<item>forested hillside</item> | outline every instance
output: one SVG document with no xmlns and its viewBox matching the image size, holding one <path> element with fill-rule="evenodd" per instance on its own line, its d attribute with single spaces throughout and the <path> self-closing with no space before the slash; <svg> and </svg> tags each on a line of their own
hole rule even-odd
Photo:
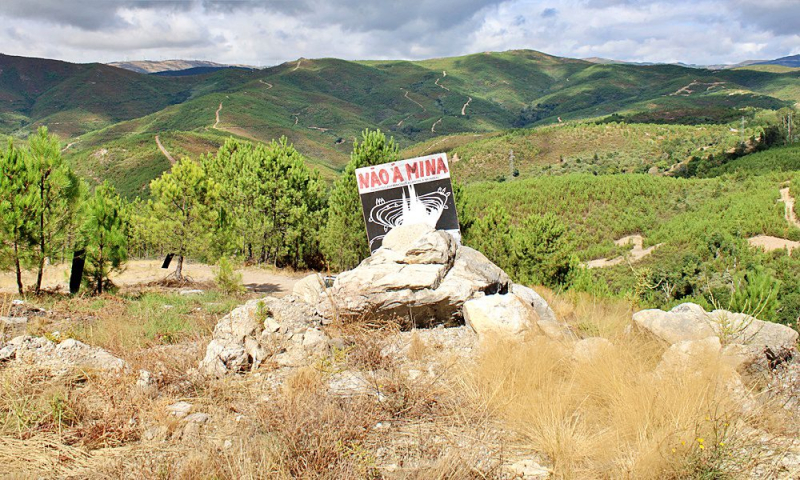
<svg viewBox="0 0 800 480">
<path fill-rule="evenodd" d="M 302 59 L 262 70 L 226 69 L 206 74 L 169 77 L 146 75 L 99 64 L 77 65 L 53 61 L 3 56 L 0 60 L 0 93 L 7 101 L 0 112 L 0 132 L 22 140 L 37 127 L 45 124 L 69 146 L 63 153 L 76 170 L 91 178 L 111 180 L 128 198 L 146 189 L 147 182 L 170 165 L 155 141 L 156 134 L 173 159 L 185 154 L 196 155 L 218 148 L 228 136 L 265 142 L 285 135 L 326 178 L 333 179 L 346 162 L 354 138 L 365 128 L 379 128 L 395 137 L 402 148 L 450 134 L 484 135 L 515 128 L 565 123 L 587 118 L 638 123 L 723 125 L 743 117 L 752 121 L 760 109 L 776 110 L 800 101 L 798 71 L 770 72 L 747 70 L 710 71 L 672 66 L 603 65 L 523 50 L 420 61 L 371 61 L 353 62 L 334 59 Z M 573 148 L 576 157 L 602 155 L 615 147 L 589 144 Z M 544 163 L 517 145 L 523 172 L 534 172 L 530 165 Z M 668 159 L 657 162 L 662 167 L 679 156 L 674 147 L 664 146 Z M 665 153 L 657 147 L 642 150 L 647 156 Z M 715 132 L 699 134 L 720 136 L 721 127 L 708 127 Z M 705 147 L 700 139 L 690 141 L 692 147 Z M 492 163 L 484 157 L 472 163 Z M 640 166 L 631 161 L 625 168 Z M 748 134 L 757 126 L 748 124 Z"/>
</svg>

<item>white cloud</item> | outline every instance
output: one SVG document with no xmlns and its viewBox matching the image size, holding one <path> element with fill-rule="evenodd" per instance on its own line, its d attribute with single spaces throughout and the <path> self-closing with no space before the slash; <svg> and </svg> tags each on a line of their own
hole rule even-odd
<svg viewBox="0 0 800 480">
<path fill-rule="evenodd" d="M 0 8 L 0 47 L 4 53 L 55 58 L 80 62 L 134 59 L 198 58 L 230 63 L 269 65 L 302 57 L 377 58 L 403 58 L 414 59 L 518 48 L 529 48 L 556 55 L 576 57 L 598 56 L 634 61 L 705 63 L 731 63 L 754 58 L 772 58 L 797 53 L 800 49 L 800 7 L 796 0 L 462 0 L 424 0 L 411 4 L 397 0 L 242 0 L 235 2 L 207 0 L 4 0 Z"/>
</svg>

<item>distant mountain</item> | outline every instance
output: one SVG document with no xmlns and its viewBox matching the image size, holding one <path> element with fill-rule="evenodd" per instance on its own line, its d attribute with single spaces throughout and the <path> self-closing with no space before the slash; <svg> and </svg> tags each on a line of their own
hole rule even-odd
<svg viewBox="0 0 800 480">
<path fill-rule="evenodd" d="M 217 72 L 221 70 L 231 69 L 236 70 L 252 70 L 251 68 L 236 66 L 220 66 L 218 67 L 206 66 L 196 67 L 180 70 L 169 70 L 152 73 L 151 75 L 167 77 L 176 77 L 198 75 L 203 75 Z"/>
<path fill-rule="evenodd" d="M 777 73 L 768 71 L 691 69 L 673 65 L 598 64 L 524 49 L 417 61 L 348 61 L 330 58 L 300 59 L 265 69 L 220 68 L 220 64 L 189 67 L 205 74 L 149 75 L 101 64 L 80 65 L 48 60 L 0 56 L 0 133 L 22 138 L 43 123 L 66 140 L 65 156 L 85 178 L 110 179 L 126 196 L 142 192 L 149 181 L 170 166 L 155 142 L 156 135 L 173 157 L 194 157 L 215 150 L 230 136 L 266 142 L 284 136 L 330 179 L 348 160 L 353 140 L 365 129 L 381 128 L 404 147 L 439 136 L 462 133 L 472 135 L 614 115 L 611 121 L 683 124 L 724 123 L 741 117 L 743 109 L 776 109 L 800 101 L 800 92 L 794 87 L 800 79 L 800 72 Z"/>
<path fill-rule="evenodd" d="M 108 65 L 140 73 L 155 73 L 171 71 L 182 71 L 197 68 L 222 68 L 233 67 L 254 68 L 243 65 L 226 65 L 208 61 L 194 60 L 188 60 L 172 59 L 174 60 L 156 61 L 145 60 L 141 61 L 117 62 L 109 63 Z"/>
<path fill-rule="evenodd" d="M 599 57 L 590 57 L 582 59 L 592 63 L 607 65 L 636 65 L 640 66 L 661 65 L 675 65 L 687 68 L 717 70 L 738 68 L 751 65 L 758 64 L 763 61 L 759 60 L 748 60 L 735 64 L 713 64 L 709 65 L 695 64 L 688 64 L 681 62 L 666 63 L 648 62 L 631 62 Z"/>
<path fill-rule="evenodd" d="M 778 65 L 786 67 L 796 68 L 800 68 L 800 54 L 796 55 L 788 56 L 772 60 L 766 61 L 757 62 L 758 65 Z"/>
</svg>

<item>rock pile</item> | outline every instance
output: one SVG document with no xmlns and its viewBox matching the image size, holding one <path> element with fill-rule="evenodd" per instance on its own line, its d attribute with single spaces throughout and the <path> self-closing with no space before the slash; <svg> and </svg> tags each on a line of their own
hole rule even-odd
<svg viewBox="0 0 800 480">
<path fill-rule="evenodd" d="M 66 339 L 58 344 L 44 337 L 18 336 L 4 344 L 0 344 L 0 363 L 9 362 L 15 362 L 25 364 L 34 364 L 39 367 L 51 370 L 55 374 L 61 374 L 75 368 L 108 371 L 121 371 L 128 366 L 125 361 L 100 348 L 92 347 L 74 339 Z"/>
<path fill-rule="evenodd" d="M 424 225 L 396 227 L 386 236 L 380 249 L 354 269 L 340 274 L 329 289 L 323 277 L 313 274 L 298 282 L 290 296 L 251 301 L 233 311 L 219 322 L 200 368 L 203 372 L 217 376 L 255 368 L 269 357 L 281 365 L 296 365 L 310 354 L 324 350 L 329 340 L 320 327 L 336 319 L 364 318 L 372 320 L 393 319 L 415 326 L 460 325 L 465 322 L 482 338 L 491 335 L 543 334 L 555 339 L 564 339 L 570 335 L 569 329 L 558 321 L 545 300 L 531 289 L 511 282 L 507 274 L 478 251 L 461 245 L 449 234 Z"/>
<path fill-rule="evenodd" d="M 252 300 L 237 308 L 220 320 L 214 329 L 213 338 L 207 348 L 205 357 L 200 364 L 201 372 L 215 376 L 222 376 L 228 373 L 255 369 L 268 358 L 272 358 L 278 365 L 295 366 L 301 364 L 308 355 L 327 348 L 329 339 L 321 330 L 322 318 L 316 315 L 314 309 L 293 295 L 281 298 L 266 297 L 258 300 Z"/>
</svg>

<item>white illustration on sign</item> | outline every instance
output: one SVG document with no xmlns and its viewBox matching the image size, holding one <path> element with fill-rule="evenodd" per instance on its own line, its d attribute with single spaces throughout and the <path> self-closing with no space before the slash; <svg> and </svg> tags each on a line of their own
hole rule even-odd
<svg viewBox="0 0 800 480">
<path fill-rule="evenodd" d="M 376 200 L 376 205 L 370 210 L 369 220 L 384 227 L 385 233 L 396 226 L 423 223 L 435 228 L 443 212 L 447 207 L 446 202 L 451 193 L 444 188 L 440 188 L 433 192 L 417 196 L 413 185 L 408 185 L 408 198 L 404 191 L 401 199 L 395 199 L 387 202 L 381 198 Z M 370 246 L 377 241 L 383 239 L 385 235 L 381 235 L 372 239 Z"/>
</svg>

